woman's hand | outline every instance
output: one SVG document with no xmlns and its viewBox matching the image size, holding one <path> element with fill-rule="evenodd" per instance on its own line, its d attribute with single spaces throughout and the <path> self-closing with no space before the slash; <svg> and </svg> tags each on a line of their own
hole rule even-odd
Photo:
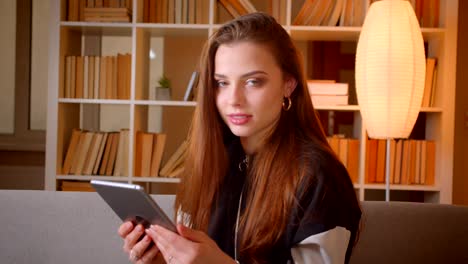
<svg viewBox="0 0 468 264">
<path fill-rule="evenodd" d="M 123 249 L 129 256 L 130 261 L 134 263 L 140 264 L 147 263 L 161 263 L 161 254 L 158 255 L 159 249 L 152 243 L 152 239 L 147 235 L 145 235 L 144 227 L 140 224 L 135 227 L 131 222 L 125 222 L 118 228 L 118 233 L 124 240 L 124 244 Z M 143 235 L 144 237 L 139 241 L 138 241 Z"/>
<path fill-rule="evenodd" d="M 167 264 L 195 264 L 200 263 L 204 264 L 215 263 L 234 263 L 236 262 L 232 259 L 221 250 L 219 248 L 216 243 L 203 232 L 191 229 L 180 224 L 177 225 L 178 234 L 156 225 L 146 230 L 146 234 L 151 237 L 154 242 L 166 261 Z"/>
</svg>

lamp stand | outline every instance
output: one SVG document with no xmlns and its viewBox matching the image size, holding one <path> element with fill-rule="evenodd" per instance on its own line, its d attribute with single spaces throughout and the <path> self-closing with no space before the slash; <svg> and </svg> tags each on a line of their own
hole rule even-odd
<svg viewBox="0 0 468 264">
<path fill-rule="evenodd" d="M 388 138 L 386 140 L 386 157 L 385 176 L 385 185 L 386 183 L 385 192 L 385 201 L 388 202 L 390 201 L 390 150 L 391 140 L 392 139 Z"/>
</svg>

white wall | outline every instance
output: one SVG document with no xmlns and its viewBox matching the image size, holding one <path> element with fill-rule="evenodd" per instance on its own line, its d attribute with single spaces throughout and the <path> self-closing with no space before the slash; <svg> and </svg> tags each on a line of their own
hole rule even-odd
<svg viewBox="0 0 468 264">
<path fill-rule="evenodd" d="M 30 96 L 31 100 L 30 111 L 30 126 L 31 130 L 46 130 L 47 101 L 48 79 L 47 64 L 48 66 L 48 49 L 49 32 L 48 28 L 49 18 L 49 1 L 32 1 L 32 26 L 31 57 L 31 91 Z"/>
<path fill-rule="evenodd" d="M 2 36 L 0 42 L 0 91 L 0 133 L 7 133 L 9 134 L 14 133 L 14 106 L 15 84 L 15 55 L 16 25 L 16 1 L 12 0 L 2 0 L 0 3 L 0 32 L 2 32 Z"/>
<path fill-rule="evenodd" d="M 32 29 L 31 52 L 31 84 L 30 126 L 32 130 L 46 130 L 46 125 L 48 74 L 47 76 L 48 54 L 48 43 L 49 33 L 48 29 L 49 11 L 49 1 L 32 1 Z M 15 103 L 15 64 L 16 42 L 16 1 L 12 0 L 4 0 L 0 2 L 0 32 L 2 32 L 2 37 L 0 41 L 0 78 L 1 82 L 0 89 L 0 128 L 0 133 L 14 133 Z"/>
</svg>

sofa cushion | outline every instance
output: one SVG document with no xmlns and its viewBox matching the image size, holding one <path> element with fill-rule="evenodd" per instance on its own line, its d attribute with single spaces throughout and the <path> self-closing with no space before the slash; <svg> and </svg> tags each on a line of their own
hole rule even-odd
<svg viewBox="0 0 468 264">
<path fill-rule="evenodd" d="M 0 263 L 129 263 L 127 256 L 122 251 L 122 241 L 116 232 L 121 221 L 100 197 L 95 193 L 4 190 L 0 190 L 0 222 L 2 226 L 0 233 Z M 174 196 L 162 195 L 160 196 L 153 196 L 169 216 L 173 215 Z"/>
<path fill-rule="evenodd" d="M 353 252 L 350 263 L 355 264 L 377 263 L 382 264 L 390 263 L 407 264 L 422 263 L 426 264 L 435 263 L 468 263 L 468 207 L 460 206 L 437 204 L 398 202 L 362 202 L 363 215 L 360 238 Z"/>
</svg>

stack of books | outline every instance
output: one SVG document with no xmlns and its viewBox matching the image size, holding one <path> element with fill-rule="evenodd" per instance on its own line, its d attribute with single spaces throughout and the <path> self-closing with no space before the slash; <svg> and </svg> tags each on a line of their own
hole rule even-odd
<svg viewBox="0 0 468 264">
<path fill-rule="evenodd" d="M 308 80 L 307 82 L 309 93 L 311 96 L 312 102 L 315 107 L 320 106 L 329 106 L 348 105 L 349 93 L 349 87 L 348 83 L 338 83 L 333 80 Z"/>
<path fill-rule="evenodd" d="M 131 9 L 124 7 L 113 7 L 115 8 L 107 7 L 85 7 L 84 10 L 84 21 L 89 22 L 131 22 Z"/>
</svg>

